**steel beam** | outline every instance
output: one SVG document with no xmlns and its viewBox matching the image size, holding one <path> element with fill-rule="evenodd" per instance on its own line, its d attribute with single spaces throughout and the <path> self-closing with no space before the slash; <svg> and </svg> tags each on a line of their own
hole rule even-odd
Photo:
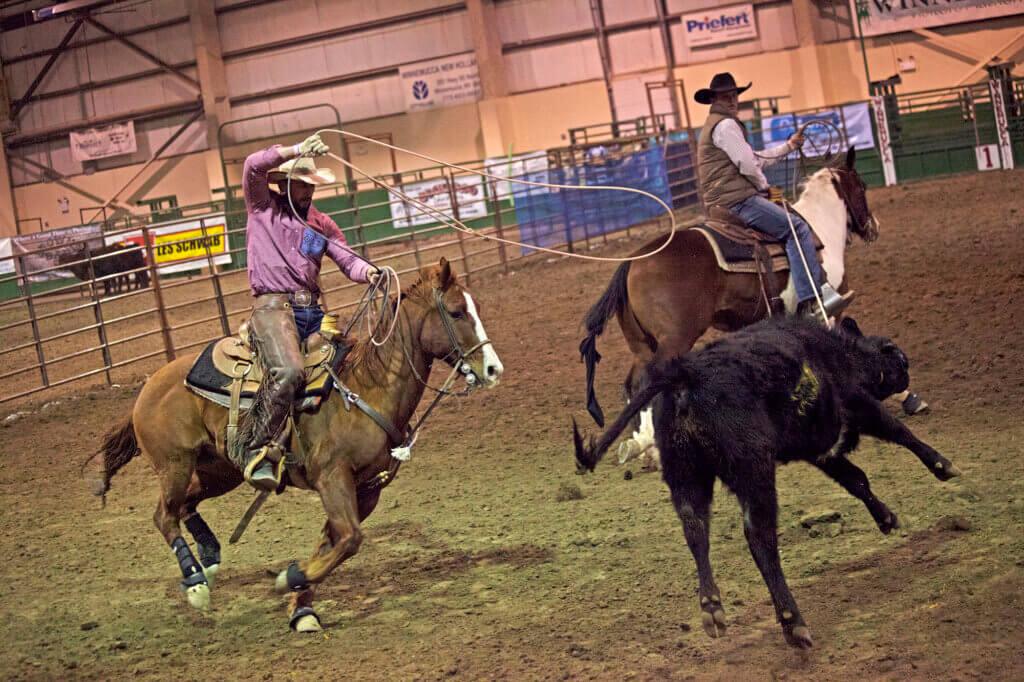
<svg viewBox="0 0 1024 682">
<path fill-rule="evenodd" d="M 162 69 L 174 76 L 197 91 L 200 91 L 200 84 L 196 81 L 141 47 L 122 35 L 114 31 L 90 16 L 86 16 L 85 21 L 105 33 L 113 37 L 130 49 L 156 64 Z"/>
<path fill-rule="evenodd" d="M 31 166 L 41 171 L 40 175 L 40 179 L 47 182 L 53 182 L 93 201 L 98 203 L 103 200 L 98 196 L 93 194 L 73 184 L 64 176 L 52 168 L 26 157 L 14 156 L 13 155 L 8 157 L 11 162 L 18 162 L 26 166 Z M 121 210 L 131 212 L 129 207 L 116 203 L 111 205 Z"/>
<path fill-rule="evenodd" d="M 590 6 L 592 18 L 597 36 L 598 48 L 602 66 L 602 70 L 607 92 L 613 128 L 613 135 L 617 135 L 617 123 L 618 119 L 612 83 L 612 68 L 605 26 L 602 0 L 590 0 Z"/>
<path fill-rule="evenodd" d="M 29 102 L 33 94 L 64 50 L 67 46 L 71 39 L 83 23 L 84 19 L 78 19 L 67 32 L 54 52 L 43 66 L 39 73 L 21 97 L 12 104 L 10 117 L 15 121 L 22 110 Z"/>
<path fill-rule="evenodd" d="M 161 105 L 144 109 L 131 110 L 110 115 L 71 122 L 48 128 L 35 130 L 3 139 L 8 149 L 12 149 L 35 143 L 43 142 L 60 138 L 75 130 L 131 119 L 137 122 L 183 114 L 191 113 L 197 110 L 202 110 L 202 103 L 197 99 L 169 105 Z"/>
</svg>

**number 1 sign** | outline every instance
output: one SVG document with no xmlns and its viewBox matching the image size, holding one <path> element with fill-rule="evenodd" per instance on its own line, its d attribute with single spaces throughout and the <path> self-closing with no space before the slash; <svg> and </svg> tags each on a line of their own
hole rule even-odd
<svg viewBox="0 0 1024 682">
<path fill-rule="evenodd" d="M 1001 168 L 999 149 L 998 144 L 988 144 L 986 145 L 980 145 L 975 147 L 978 171 L 987 171 Z"/>
</svg>

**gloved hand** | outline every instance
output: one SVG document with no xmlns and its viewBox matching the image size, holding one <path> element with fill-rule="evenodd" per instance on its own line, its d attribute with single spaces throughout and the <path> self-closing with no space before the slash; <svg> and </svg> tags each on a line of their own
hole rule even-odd
<svg viewBox="0 0 1024 682">
<path fill-rule="evenodd" d="M 318 134 L 314 134 L 295 146 L 296 153 L 300 156 L 320 156 L 325 154 L 330 151 L 329 147 L 322 141 Z"/>
<path fill-rule="evenodd" d="M 371 286 L 376 285 L 378 281 L 382 275 L 382 271 L 378 268 L 374 271 L 368 275 L 368 282 Z"/>
<path fill-rule="evenodd" d="M 792 149 L 795 150 L 800 149 L 803 145 L 805 141 L 805 135 L 799 131 L 790 137 L 788 141 Z"/>
<path fill-rule="evenodd" d="M 781 188 L 771 186 L 766 189 L 761 191 L 760 194 L 765 198 L 775 203 L 781 202 L 785 197 Z"/>
</svg>

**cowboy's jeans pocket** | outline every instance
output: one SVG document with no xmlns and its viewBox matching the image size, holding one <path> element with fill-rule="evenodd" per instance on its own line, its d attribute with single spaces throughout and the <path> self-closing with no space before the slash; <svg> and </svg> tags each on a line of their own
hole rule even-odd
<svg viewBox="0 0 1024 682">
<path fill-rule="evenodd" d="M 301 244 L 301 252 L 306 256 L 313 259 L 317 259 L 321 258 L 327 247 L 327 240 L 321 235 L 308 227 L 304 229 Z"/>
</svg>

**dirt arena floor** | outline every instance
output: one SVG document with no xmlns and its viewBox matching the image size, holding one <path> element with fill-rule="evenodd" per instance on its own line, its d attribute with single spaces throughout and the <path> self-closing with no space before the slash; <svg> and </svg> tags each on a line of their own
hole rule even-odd
<svg viewBox="0 0 1024 682">
<path fill-rule="evenodd" d="M 571 450 L 570 415 L 589 425 L 583 407 L 584 368 L 578 362 L 579 319 L 604 288 L 614 266 L 538 256 L 506 276 L 494 271 L 474 278 L 474 291 L 507 373 L 498 388 L 442 406 L 366 526 L 363 548 L 324 583 L 317 596 L 324 633 L 301 636 L 288 631 L 284 598 L 274 594 L 267 574 L 312 551 L 324 516 L 314 495 L 295 491 L 269 500 L 238 545 L 225 542 L 252 496 L 248 489 L 205 503 L 202 513 L 222 540 L 224 562 L 206 615 L 189 608 L 178 588 L 179 570 L 150 520 L 159 493 L 152 472 L 140 457 L 117 476 L 105 509 L 86 491 L 76 472 L 106 429 L 129 411 L 140 384 L 39 397 L 0 432 L 0 606 L 0 677 L 12 679 L 439 679 L 1008 680 L 1024 678 L 1024 418 L 1024 193 L 1024 171 L 986 173 L 870 192 L 869 200 L 883 227 L 879 242 L 851 246 L 848 275 L 859 297 L 850 311 L 866 332 L 890 334 L 910 356 L 913 385 L 931 404 L 930 413 L 905 419 L 916 434 L 959 465 L 965 476 L 940 484 L 911 453 L 867 438 L 855 456 L 879 497 L 900 514 L 902 530 L 882 537 L 862 505 L 817 471 L 799 463 L 779 470 L 780 540 L 784 569 L 815 640 L 814 649 L 799 653 L 785 645 L 764 585 L 745 545 L 738 506 L 724 490 L 715 499 L 711 556 L 730 622 L 726 637 L 712 641 L 701 629 L 695 567 L 659 476 L 622 467 L 611 456 L 590 476 L 576 476 Z M 606 408 L 615 407 L 628 358 L 616 329 L 602 338 L 598 389 Z M 805 529 L 802 517 L 836 511 L 841 522 Z M 642 236 L 601 248 L 608 255 L 634 249 Z"/>
</svg>

